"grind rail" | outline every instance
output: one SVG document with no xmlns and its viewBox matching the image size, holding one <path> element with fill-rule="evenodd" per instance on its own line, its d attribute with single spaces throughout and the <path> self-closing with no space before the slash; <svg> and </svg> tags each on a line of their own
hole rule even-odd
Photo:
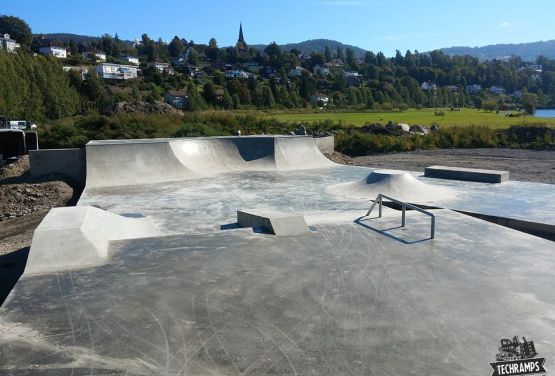
<svg viewBox="0 0 555 376">
<path fill-rule="evenodd" d="M 368 217 L 378 203 L 379 205 L 379 218 L 383 217 L 382 216 L 382 203 L 384 198 L 397 204 L 401 205 L 402 209 L 402 227 L 404 227 L 406 223 L 406 209 L 409 208 L 431 217 L 431 227 L 430 238 L 434 240 L 435 234 L 435 215 L 432 213 L 416 206 L 393 198 L 382 194 L 378 194 L 372 205 L 366 215 Z"/>
</svg>

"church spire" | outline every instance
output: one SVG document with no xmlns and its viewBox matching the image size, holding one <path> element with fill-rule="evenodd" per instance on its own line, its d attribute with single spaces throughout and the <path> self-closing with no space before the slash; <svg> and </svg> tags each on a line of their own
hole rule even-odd
<svg viewBox="0 0 555 376">
<path fill-rule="evenodd" d="M 243 35 L 242 27 L 242 23 L 240 23 L 239 35 L 238 42 L 238 43 L 242 43 L 245 44 L 244 38 Z"/>
<path fill-rule="evenodd" d="M 239 35 L 238 40 L 236 44 L 236 48 L 241 52 L 242 52 L 247 50 L 247 44 L 244 39 L 242 27 L 242 23 L 240 23 Z"/>
</svg>

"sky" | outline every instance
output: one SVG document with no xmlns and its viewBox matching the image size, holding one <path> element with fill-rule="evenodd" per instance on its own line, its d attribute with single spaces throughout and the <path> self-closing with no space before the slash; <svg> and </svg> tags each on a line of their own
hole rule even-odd
<svg viewBox="0 0 555 376">
<path fill-rule="evenodd" d="M 199 43 L 206 43 L 214 36 L 220 47 L 234 45 L 237 39 L 239 23 L 242 22 L 245 39 L 248 44 L 268 44 L 274 41 L 280 44 L 299 42 L 309 39 L 326 38 L 392 56 L 397 49 L 404 53 L 408 49 L 422 52 L 444 47 L 459 46 L 479 46 L 501 43 L 519 43 L 555 39 L 555 0 L 311 0 L 233 0 L 206 0 L 202 1 L 182 0 L 102 0 L 0 0 L 0 14 L 17 16 L 25 20 L 36 34 L 61 32 L 97 36 L 107 33 L 113 35 L 117 33 L 121 39 L 135 40 L 145 33 L 154 39 L 171 40 L 175 35 Z"/>
</svg>

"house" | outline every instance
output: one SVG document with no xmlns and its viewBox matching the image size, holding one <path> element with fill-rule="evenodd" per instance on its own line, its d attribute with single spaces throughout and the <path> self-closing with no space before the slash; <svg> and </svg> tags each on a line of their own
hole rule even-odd
<svg viewBox="0 0 555 376">
<path fill-rule="evenodd" d="M 328 105 L 329 101 L 329 97 L 323 94 L 319 93 L 312 95 L 310 101 L 313 105 L 318 106 L 324 107 Z"/>
<path fill-rule="evenodd" d="M 315 65 L 313 69 L 313 72 L 322 76 L 326 76 L 330 74 L 330 70 L 328 67 L 317 65 Z"/>
<path fill-rule="evenodd" d="M 489 89 L 490 92 L 495 95 L 501 95 L 505 94 L 505 90 L 503 87 L 492 85 Z"/>
<path fill-rule="evenodd" d="M 107 63 L 102 63 L 96 66 L 96 70 L 99 76 L 104 79 L 125 80 L 137 78 L 138 73 L 138 69 L 136 66 L 128 65 L 117 64 Z"/>
<path fill-rule="evenodd" d="M 516 99 L 520 99 L 524 96 L 523 95 L 522 91 L 518 90 L 514 91 L 511 95 L 511 96 Z"/>
<path fill-rule="evenodd" d="M 358 86 L 361 84 L 361 80 L 362 76 L 357 74 L 358 75 L 352 75 L 346 76 L 346 82 L 348 86 Z"/>
<path fill-rule="evenodd" d="M 173 66 L 179 69 L 182 69 L 187 68 L 188 64 L 188 59 L 184 56 L 179 56 L 181 57 L 173 58 L 172 57 L 171 63 Z"/>
<path fill-rule="evenodd" d="M 64 66 L 62 67 L 64 72 L 74 71 L 78 72 L 82 80 L 84 80 L 85 79 L 89 69 L 87 66 Z"/>
<path fill-rule="evenodd" d="M 177 108 L 184 108 L 187 102 L 188 98 L 187 94 L 185 91 L 181 91 L 169 90 L 171 91 L 167 91 L 164 95 L 164 99 L 165 103 L 169 104 Z"/>
<path fill-rule="evenodd" d="M 106 53 L 105 53 L 101 51 L 88 51 L 82 53 L 82 57 L 84 60 L 102 62 L 106 62 Z"/>
<path fill-rule="evenodd" d="M 357 77 L 361 75 L 358 72 L 354 71 L 343 71 L 344 78 L 345 77 Z"/>
<path fill-rule="evenodd" d="M 527 68 L 532 70 L 538 73 L 542 73 L 543 69 L 543 65 L 539 64 L 530 64 L 532 65 L 528 65 Z"/>
<path fill-rule="evenodd" d="M 17 50 L 16 49 L 20 48 L 20 44 L 15 41 L 15 40 L 11 39 L 9 34 L 4 34 L 0 36 L 0 44 L 4 50 L 8 52 L 9 53 L 15 52 Z"/>
<path fill-rule="evenodd" d="M 42 38 L 35 37 L 32 42 L 31 48 L 34 52 L 39 53 L 45 56 L 53 56 L 57 58 L 67 58 L 67 52 L 66 48 L 60 45 L 56 44 L 47 38 Z"/>
<path fill-rule="evenodd" d="M 150 62 L 146 65 L 149 67 L 153 66 L 154 67 L 161 73 L 174 74 L 174 70 L 173 69 L 170 65 L 171 64 L 159 61 L 154 61 L 156 62 Z"/>
<path fill-rule="evenodd" d="M 480 92 L 482 89 L 481 85 L 475 84 L 471 84 L 473 85 L 467 85 L 465 89 L 468 94 L 474 94 Z"/>
<path fill-rule="evenodd" d="M 248 74 L 242 70 L 232 69 L 234 70 L 226 70 L 224 74 L 225 77 L 228 78 L 248 78 Z"/>
<path fill-rule="evenodd" d="M 288 76 L 293 77 L 301 77 L 304 71 L 308 72 L 310 75 L 310 71 L 309 73 L 308 70 L 305 69 L 300 66 L 296 66 L 295 68 L 291 69 L 289 73 L 288 72 Z"/>
<path fill-rule="evenodd" d="M 437 88 L 438 88 L 436 84 L 429 81 L 428 81 L 421 83 L 421 89 L 424 91 L 430 91 L 437 90 Z"/>
<path fill-rule="evenodd" d="M 126 61 L 131 64 L 136 65 L 138 66 L 140 63 L 139 58 L 135 56 L 129 55 L 123 55 L 122 58 L 125 62 Z"/>
<path fill-rule="evenodd" d="M 451 92 L 455 93 L 459 91 L 459 87 L 454 85 L 449 85 L 445 86 L 446 89 Z"/>
</svg>

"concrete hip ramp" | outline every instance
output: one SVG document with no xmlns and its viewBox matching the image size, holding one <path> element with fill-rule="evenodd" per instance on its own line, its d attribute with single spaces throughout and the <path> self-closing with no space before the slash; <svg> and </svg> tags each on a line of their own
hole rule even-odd
<svg viewBox="0 0 555 376">
<path fill-rule="evenodd" d="M 329 160 L 321 153 L 312 137 L 302 136 L 246 136 L 241 137 L 221 137 L 174 139 L 130 140 L 90 141 L 86 147 L 87 171 L 86 188 L 147 184 L 192 179 L 214 176 L 222 173 L 241 171 L 280 171 L 310 169 L 333 167 L 335 164 Z"/>
</svg>

